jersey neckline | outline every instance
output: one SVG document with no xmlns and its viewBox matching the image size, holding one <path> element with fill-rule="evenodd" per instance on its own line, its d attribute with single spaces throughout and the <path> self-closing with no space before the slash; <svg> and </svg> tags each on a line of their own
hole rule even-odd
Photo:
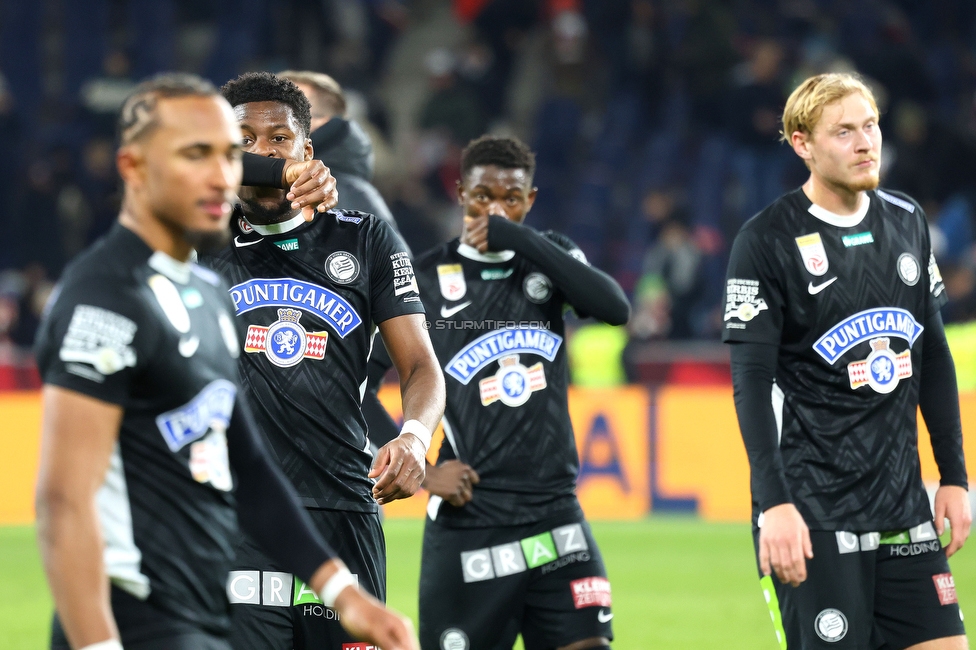
<svg viewBox="0 0 976 650">
<path fill-rule="evenodd" d="M 515 252 L 510 250 L 482 253 L 472 246 L 459 242 L 457 249 L 458 254 L 474 261 L 489 263 L 507 262 L 514 258 Z"/>
<path fill-rule="evenodd" d="M 247 221 L 246 216 L 244 219 L 253 229 L 256 232 L 264 236 L 276 235 L 286 233 L 297 228 L 305 222 L 304 214 L 300 213 L 292 218 L 282 222 L 263 225 L 257 225 Z"/>
<path fill-rule="evenodd" d="M 802 189 L 800 191 L 803 196 L 810 204 L 807 211 L 817 219 L 835 227 L 844 228 L 856 227 L 863 221 L 870 207 L 871 201 L 871 195 L 867 192 L 864 193 L 864 197 L 858 209 L 854 214 L 848 215 L 840 215 L 832 212 L 812 202 Z"/>
</svg>

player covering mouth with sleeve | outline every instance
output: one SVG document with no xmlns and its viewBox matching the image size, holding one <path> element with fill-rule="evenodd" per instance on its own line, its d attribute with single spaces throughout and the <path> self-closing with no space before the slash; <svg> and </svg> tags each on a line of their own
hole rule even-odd
<svg viewBox="0 0 976 650">
<path fill-rule="evenodd" d="M 745 223 L 733 243 L 726 284 L 723 340 L 731 343 L 732 375 L 739 424 L 750 463 L 755 545 L 762 586 L 781 648 L 819 648 L 948 650 L 968 648 L 948 558 L 962 547 L 972 525 L 955 373 L 939 310 L 947 300 L 922 209 L 910 196 L 878 188 L 882 140 L 877 106 L 871 90 L 852 74 L 823 74 L 806 79 L 789 97 L 783 115 L 783 138 L 810 169 L 809 179 Z M 941 476 L 933 515 L 921 477 L 916 412 L 921 408 Z M 939 539 L 948 518 L 952 537 L 945 549 Z"/>
<path fill-rule="evenodd" d="M 36 495 L 39 546 L 56 608 L 50 647 L 60 650 L 183 650 L 230 650 L 227 577 L 240 531 L 245 530 L 288 570 L 301 577 L 310 591 L 336 611 L 351 634 L 386 648 L 416 649 L 410 623 L 355 586 L 354 577 L 310 521 L 293 488 L 270 457 L 243 395 L 237 368 L 240 347 L 226 285 L 219 276 L 193 263 L 194 250 L 227 243 L 232 200 L 241 180 L 240 131 L 230 106 L 209 83 L 190 75 L 163 75 L 141 84 L 122 106 L 117 164 L 125 189 L 118 224 L 67 268 L 51 300 L 38 336 L 37 355 L 43 378 L 41 459 Z"/>
<path fill-rule="evenodd" d="M 417 278 L 428 315 L 431 339 L 447 381 L 447 404 L 443 422 L 446 436 L 436 466 L 429 466 L 424 486 L 431 492 L 424 536 L 420 586 L 421 647 L 430 650 L 453 648 L 472 650 L 509 649 L 520 632 L 527 650 L 607 648 L 613 636 L 611 592 L 602 558 L 575 495 L 578 458 L 567 403 L 568 375 L 563 317 L 568 308 L 617 326 L 629 320 L 629 303 L 614 279 L 588 264 L 579 248 L 563 234 L 538 232 L 522 224 L 535 199 L 533 153 L 517 139 L 486 136 L 471 142 L 462 154 L 458 199 L 465 215 L 461 237 L 426 253 L 417 259 Z"/>
<path fill-rule="evenodd" d="M 444 381 L 423 325 L 424 315 L 411 260 L 402 241 L 388 224 L 360 211 L 332 210 L 307 221 L 281 188 L 242 187 L 233 243 L 204 261 L 231 281 L 230 294 L 237 320 L 245 331 L 240 356 L 241 384 L 255 408 L 255 419 L 312 520 L 366 592 L 384 601 L 386 586 L 385 543 L 377 505 L 414 494 L 425 477 L 425 455 L 432 431 L 443 413 Z M 233 619 L 232 645 L 238 650 L 322 648 L 340 650 L 354 640 L 342 628 L 340 614 L 326 606 L 306 584 L 244 536 L 236 544 L 237 561 L 230 578 Z M 240 123 L 243 150 L 271 159 L 312 160 L 309 100 L 293 82 L 268 73 L 248 73 L 227 83 L 222 90 Z M 400 375 L 405 419 L 401 432 L 373 456 L 361 407 L 368 361 L 376 331 L 381 332 Z M 259 593 L 244 588 L 251 580 L 281 588 Z"/>
</svg>

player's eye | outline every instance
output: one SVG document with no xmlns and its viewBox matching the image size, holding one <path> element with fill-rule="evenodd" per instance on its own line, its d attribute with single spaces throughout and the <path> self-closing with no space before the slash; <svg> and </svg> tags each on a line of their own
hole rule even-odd
<svg viewBox="0 0 976 650">
<path fill-rule="evenodd" d="M 517 197 L 509 197 L 507 200 L 508 205 L 513 206 L 517 205 L 520 203 L 520 199 Z"/>
<path fill-rule="evenodd" d="M 845 129 L 838 131 L 837 135 L 840 137 L 844 138 L 848 136 L 849 135 L 849 131 Z"/>
<path fill-rule="evenodd" d="M 281 143 L 286 141 L 288 139 L 284 136 L 280 135 L 276 136 L 275 135 L 272 139 L 273 142 L 277 143 Z"/>
<path fill-rule="evenodd" d="M 252 138 L 247 137 L 243 137 L 241 142 L 242 146 L 246 146 L 245 147 L 249 146 L 254 142 Z"/>
</svg>

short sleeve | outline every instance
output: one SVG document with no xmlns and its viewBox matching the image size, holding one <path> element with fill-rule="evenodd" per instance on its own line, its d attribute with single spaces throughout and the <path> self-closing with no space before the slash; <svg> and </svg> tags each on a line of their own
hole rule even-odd
<svg viewBox="0 0 976 650">
<path fill-rule="evenodd" d="M 372 218 L 372 234 L 369 244 L 371 308 L 371 319 L 374 324 L 378 324 L 388 319 L 407 314 L 423 314 L 424 310 L 414 272 L 412 260 L 406 246 L 398 234 L 386 222 Z"/>
<path fill-rule="evenodd" d="M 36 355 L 43 382 L 76 391 L 100 400 L 124 406 L 127 402 L 133 377 L 147 361 L 155 334 L 143 314 L 141 301 L 128 290 L 120 290 L 110 282 L 86 281 L 83 286 L 76 285 L 57 290 L 40 330 L 36 348 Z"/>
<path fill-rule="evenodd" d="M 764 246 L 764 240 L 752 229 L 741 231 L 734 241 L 730 257 L 723 297 L 724 311 L 723 315 L 722 338 L 723 342 L 745 342 L 766 343 L 776 345 L 780 343 L 783 321 L 784 298 L 780 280 L 775 274 Z"/>
</svg>

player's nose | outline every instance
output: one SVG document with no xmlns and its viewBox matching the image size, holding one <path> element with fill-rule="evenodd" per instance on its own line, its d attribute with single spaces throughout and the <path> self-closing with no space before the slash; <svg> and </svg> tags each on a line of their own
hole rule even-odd
<svg viewBox="0 0 976 650">
<path fill-rule="evenodd" d="M 506 205 L 501 201 L 492 201 L 488 207 L 488 214 L 492 215 L 507 216 Z"/>
</svg>

